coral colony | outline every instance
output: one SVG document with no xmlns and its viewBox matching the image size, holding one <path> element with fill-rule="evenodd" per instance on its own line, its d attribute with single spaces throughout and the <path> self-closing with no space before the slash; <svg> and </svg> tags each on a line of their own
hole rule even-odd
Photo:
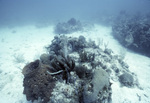
<svg viewBox="0 0 150 103">
<path fill-rule="evenodd" d="M 117 19 L 114 23 L 112 27 L 114 37 L 124 46 L 129 49 L 142 54 L 150 57 L 150 16 L 149 14 L 145 15 L 135 14 L 137 15 L 131 16 L 125 12 L 124 12 L 119 15 L 118 15 Z"/>
<path fill-rule="evenodd" d="M 76 18 L 72 18 L 66 22 L 58 23 L 55 27 L 54 33 L 55 32 L 57 34 L 68 34 L 73 32 L 80 31 L 83 29 L 82 25 L 80 21 L 75 19 Z"/>
<path fill-rule="evenodd" d="M 64 35 L 60 35 L 54 37 L 51 44 L 47 48 L 48 53 L 41 55 L 40 59 L 34 61 L 28 64 L 24 67 L 22 72 L 24 76 L 24 80 L 23 83 L 24 89 L 23 93 L 25 94 L 28 101 L 36 101 L 44 103 L 111 103 L 111 96 L 112 92 L 111 87 L 111 80 L 119 82 L 121 86 L 126 86 L 130 88 L 134 88 L 134 87 L 139 85 L 137 78 L 135 74 L 130 72 L 128 68 L 129 66 L 122 60 L 120 56 L 113 54 L 112 50 L 106 48 L 103 50 L 98 46 L 96 45 L 94 41 L 86 41 L 85 37 L 81 36 L 77 38 L 75 37 L 68 37 Z M 75 22 L 73 18 L 69 22 L 76 24 L 76 20 Z"/>
</svg>

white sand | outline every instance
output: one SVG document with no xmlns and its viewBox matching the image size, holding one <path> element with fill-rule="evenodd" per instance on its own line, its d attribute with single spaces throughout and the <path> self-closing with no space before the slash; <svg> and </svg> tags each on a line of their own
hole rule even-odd
<svg viewBox="0 0 150 103">
<path fill-rule="evenodd" d="M 31 103 L 29 102 L 28 102 L 23 94 L 23 76 L 21 72 L 26 63 L 27 63 L 39 58 L 40 55 L 46 51 L 44 47 L 49 45 L 54 36 L 53 30 L 53 26 L 51 26 L 44 28 L 40 28 L 40 29 L 33 26 L 25 26 L 23 27 L 16 27 L 9 29 L 8 28 L 4 29 L 0 29 L 0 83 L 0 103 Z M 83 35 L 88 39 L 86 40 L 90 39 L 94 40 L 98 45 L 99 41 L 103 41 L 104 42 L 100 42 L 100 46 L 104 48 L 106 44 L 106 46 L 114 51 L 114 53 L 123 55 L 125 56 L 125 60 L 129 65 L 129 69 L 136 74 L 139 80 L 140 85 L 142 89 L 136 88 L 138 87 L 133 88 L 121 87 L 120 86 L 117 82 L 111 81 L 113 83 L 112 86 L 112 92 L 113 90 L 112 99 L 113 103 L 150 103 L 150 85 L 149 87 L 150 81 L 150 58 L 143 56 L 138 54 L 132 53 L 123 48 L 111 35 L 111 27 L 106 27 L 98 25 L 96 25 L 92 28 L 89 28 L 86 30 L 82 32 L 78 32 L 67 35 L 69 36 L 73 36 L 78 37 L 79 35 Z"/>
</svg>

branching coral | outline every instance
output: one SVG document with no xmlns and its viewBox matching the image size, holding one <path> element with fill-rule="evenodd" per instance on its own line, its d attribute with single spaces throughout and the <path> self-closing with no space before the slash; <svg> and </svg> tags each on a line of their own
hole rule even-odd
<svg viewBox="0 0 150 103">
<path fill-rule="evenodd" d="M 79 55 L 80 55 L 80 58 L 81 62 L 90 62 L 94 61 L 95 57 L 95 54 L 93 53 L 89 53 L 84 50 L 82 51 L 81 51 Z"/>
<path fill-rule="evenodd" d="M 72 60 L 69 56 L 65 57 L 64 55 L 58 55 L 60 56 L 56 56 L 51 62 L 51 66 L 55 69 L 55 73 L 52 74 L 57 74 L 62 73 L 63 75 L 63 79 L 67 80 L 65 81 L 68 82 L 69 81 L 69 77 L 71 70 L 72 72 L 75 66 L 75 63 L 73 59 Z"/>
</svg>

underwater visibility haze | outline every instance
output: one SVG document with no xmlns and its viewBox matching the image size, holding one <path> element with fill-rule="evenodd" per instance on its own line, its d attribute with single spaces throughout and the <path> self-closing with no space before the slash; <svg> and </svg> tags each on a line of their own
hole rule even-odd
<svg viewBox="0 0 150 103">
<path fill-rule="evenodd" d="M 114 1 L 108 0 L 82 0 L 43 0 L 45 1 L 37 0 L 0 0 L 0 25 L 3 26 L 16 25 L 14 26 L 20 25 L 33 24 L 38 22 L 40 23 L 44 22 L 43 23 L 47 22 L 51 23 L 60 21 L 67 20 L 73 17 L 77 19 L 88 21 L 98 22 L 98 20 L 102 19 L 102 17 L 110 18 L 112 16 L 116 16 L 119 12 L 123 10 L 129 13 L 137 13 L 135 12 L 145 13 L 149 12 L 150 2 L 149 0 L 121 0 L 123 1 L 117 0 L 112 0 Z"/>
<path fill-rule="evenodd" d="M 150 103 L 150 26 L 150 0 L 0 0 L 0 77 L 0 103 Z"/>
</svg>

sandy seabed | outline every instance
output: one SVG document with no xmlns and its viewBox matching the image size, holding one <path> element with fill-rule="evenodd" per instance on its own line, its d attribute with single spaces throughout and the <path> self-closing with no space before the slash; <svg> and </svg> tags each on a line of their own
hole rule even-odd
<svg viewBox="0 0 150 103">
<path fill-rule="evenodd" d="M 9 28 L 1 28 L 0 31 L 0 103 L 32 103 L 28 101 L 27 102 L 25 95 L 23 95 L 23 81 L 22 68 L 28 63 L 33 61 L 34 60 L 39 59 L 40 55 L 47 52 L 45 48 L 47 46 L 51 44 L 51 41 L 55 35 L 53 32 L 53 26 L 54 25 L 43 28 L 37 28 L 34 26 L 28 26 Z M 136 87 L 134 88 L 122 87 L 117 83 L 119 82 L 112 81 L 112 103 L 150 103 L 150 58 L 132 52 L 127 50 L 123 47 L 115 40 L 111 34 L 111 27 L 107 27 L 95 24 L 93 27 L 85 29 L 85 30 L 81 32 L 77 32 L 70 34 L 66 35 L 69 36 L 77 37 L 81 35 L 85 36 L 87 40 L 91 39 L 95 41 L 97 45 L 99 42 L 102 49 L 106 44 L 108 48 L 112 49 L 115 54 L 124 55 L 124 60 L 129 66 L 129 70 L 137 75 L 140 86 L 140 89 Z"/>
</svg>

